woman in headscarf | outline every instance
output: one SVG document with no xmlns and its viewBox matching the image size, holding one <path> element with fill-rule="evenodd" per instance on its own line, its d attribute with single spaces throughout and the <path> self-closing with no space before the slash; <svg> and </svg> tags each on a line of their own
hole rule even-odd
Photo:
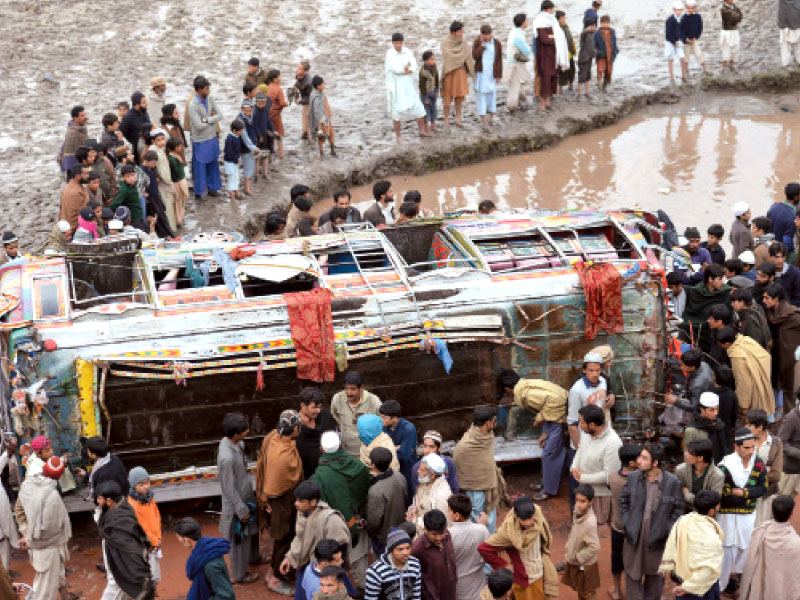
<svg viewBox="0 0 800 600">
<path fill-rule="evenodd" d="M 395 471 L 400 472 L 400 468 L 395 445 L 391 438 L 387 434 L 383 432 L 383 423 L 380 416 L 372 414 L 358 416 L 357 427 L 360 440 L 362 444 L 360 450 L 360 461 L 369 468 L 372 466 L 369 457 L 370 453 L 374 448 L 381 447 L 388 449 L 392 454 L 391 468 Z"/>
<path fill-rule="evenodd" d="M 441 44 L 441 50 L 443 59 L 442 72 L 443 76 L 442 85 L 442 91 L 444 114 L 444 125 L 449 127 L 450 105 L 454 100 L 455 106 L 455 125 L 462 127 L 462 105 L 469 92 L 469 86 L 467 75 L 474 76 L 474 61 L 470 44 L 464 40 L 463 24 L 459 21 L 453 21 L 450 26 L 450 33 L 443 38 Z"/>
</svg>

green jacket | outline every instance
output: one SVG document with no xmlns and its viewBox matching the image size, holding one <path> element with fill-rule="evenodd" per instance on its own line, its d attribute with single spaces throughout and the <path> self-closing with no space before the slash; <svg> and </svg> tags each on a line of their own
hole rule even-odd
<svg viewBox="0 0 800 600">
<path fill-rule="evenodd" d="M 124 181 L 122 181 L 115 198 L 109 207 L 113 210 L 120 206 L 126 206 L 130 211 L 132 225 L 144 221 L 140 199 L 139 195 L 135 186 L 130 186 Z"/>
<path fill-rule="evenodd" d="M 311 478 L 321 487 L 321 499 L 335 509 L 342 513 L 351 533 L 353 547 L 358 543 L 359 529 L 353 518 L 366 498 L 370 481 L 370 473 L 364 464 L 341 449 L 336 452 L 323 454 L 316 470 Z"/>
<path fill-rule="evenodd" d="M 208 600 L 234 600 L 236 598 L 228 572 L 224 557 L 221 556 L 208 562 L 204 567 L 204 573 L 212 592 L 212 596 Z"/>
</svg>

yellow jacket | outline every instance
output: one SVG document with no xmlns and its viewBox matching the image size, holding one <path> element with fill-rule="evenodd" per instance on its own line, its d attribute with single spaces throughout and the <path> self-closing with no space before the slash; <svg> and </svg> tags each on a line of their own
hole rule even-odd
<svg viewBox="0 0 800 600">
<path fill-rule="evenodd" d="M 520 379 L 514 389 L 514 403 L 521 407 L 537 413 L 536 422 L 537 424 L 543 421 L 556 422 L 564 422 L 566 418 L 566 409 L 568 393 L 565 389 L 547 380 L 533 379 Z"/>
</svg>

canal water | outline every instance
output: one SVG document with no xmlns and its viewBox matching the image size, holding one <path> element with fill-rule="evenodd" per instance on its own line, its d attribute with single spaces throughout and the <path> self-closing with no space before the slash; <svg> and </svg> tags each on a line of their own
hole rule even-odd
<svg viewBox="0 0 800 600">
<path fill-rule="evenodd" d="M 666 209 L 680 231 L 692 224 L 704 229 L 711 223 L 719 222 L 728 230 L 733 218 L 730 207 L 741 199 L 751 204 L 754 217 L 764 214 L 774 200 L 782 198 L 785 182 L 800 180 L 800 98 L 796 95 L 754 96 L 697 96 L 689 101 L 646 108 L 610 127 L 571 137 L 551 148 L 528 154 L 501 158 L 418 177 L 400 175 L 390 176 L 398 203 L 406 191 L 416 189 L 422 193 L 424 206 L 439 214 L 462 207 L 475 206 L 483 199 L 492 199 L 501 210 L 526 209 L 605 209 L 634 206 L 649 210 Z M 372 203 L 371 184 L 351 190 L 354 202 L 364 209 Z"/>
</svg>

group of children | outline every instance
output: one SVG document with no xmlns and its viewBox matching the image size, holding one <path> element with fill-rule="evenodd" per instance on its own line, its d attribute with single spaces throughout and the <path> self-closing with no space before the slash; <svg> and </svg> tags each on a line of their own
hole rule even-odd
<svg viewBox="0 0 800 600">
<path fill-rule="evenodd" d="M 593 59 L 596 64 L 598 86 L 603 93 L 612 80 L 613 64 L 619 52 L 617 42 L 615 30 L 610 26 L 611 20 L 607 14 L 599 18 L 599 29 L 596 10 L 601 5 L 595 0 L 591 9 L 587 9 L 584 18 L 584 28 L 580 37 L 580 48 L 578 52 L 578 92 L 580 96 L 583 87 L 583 93 L 588 97 L 590 93 L 591 69 Z M 563 28 L 568 28 L 562 13 L 559 22 Z M 572 89 L 572 84 L 570 80 L 568 89 Z"/>
<path fill-rule="evenodd" d="M 666 19 L 665 36 L 665 51 L 671 82 L 674 83 L 674 61 L 680 61 L 683 82 L 688 78 L 690 57 L 694 56 L 706 74 L 709 73 L 699 40 L 703 32 L 703 19 L 697 12 L 697 0 L 685 0 L 686 15 L 684 12 L 684 4 L 682 0 L 676 0 L 673 4 L 673 14 Z M 738 26 L 742 19 L 742 11 L 734 4 L 734 0 L 724 0 L 720 10 L 722 22 L 720 37 L 720 45 L 724 69 L 729 67 L 733 68 L 739 57 L 740 40 Z"/>
</svg>

